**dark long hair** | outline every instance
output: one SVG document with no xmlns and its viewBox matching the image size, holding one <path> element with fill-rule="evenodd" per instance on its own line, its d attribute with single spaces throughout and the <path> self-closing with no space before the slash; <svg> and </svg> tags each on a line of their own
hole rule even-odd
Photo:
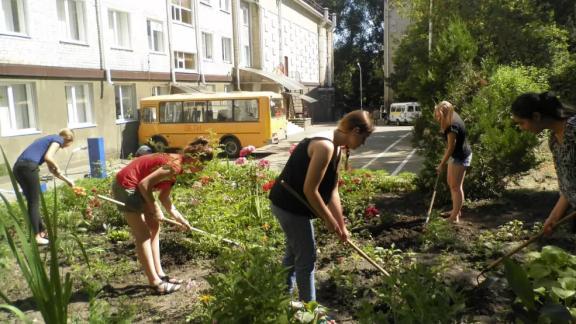
<svg viewBox="0 0 576 324">
<path fill-rule="evenodd" d="M 529 93 L 525 93 L 517 97 L 513 103 L 511 108 L 513 115 L 514 115 L 520 118 L 529 119 L 533 119 L 533 113 L 538 112 L 544 117 L 550 118 L 556 120 L 562 120 L 574 113 L 567 110 L 556 96 L 549 92 L 536 93 L 530 92 Z"/>
</svg>

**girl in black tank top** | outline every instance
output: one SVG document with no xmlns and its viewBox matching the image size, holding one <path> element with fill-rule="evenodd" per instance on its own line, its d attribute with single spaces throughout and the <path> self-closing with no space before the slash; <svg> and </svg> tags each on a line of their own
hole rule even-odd
<svg viewBox="0 0 576 324">
<path fill-rule="evenodd" d="M 346 241 L 349 235 L 345 224 L 337 186 L 338 180 L 338 168 L 341 148 L 354 149 L 362 145 L 373 130 L 372 121 L 367 112 L 358 110 L 346 114 L 339 123 L 332 140 L 318 137 L 304 139 L 297 145 L 271 190 L 270 196 L 272 212 L 277 218 L 286 236 L 286 249 L 283 263 L 288 269 L 288 285 L 292 288 L 292 276 L 295 275 L 301 300 L 308 302 L 315 299 L 314 276 L 314 265 L 316 248 L 311 220 L 315 214 L 322 218 L 329 230 L 336 233 L 340 240 Z M 281 185 L 282 181 L 286 183 L 313 207 L 314 213 L 310 210 Z"/>
</svg>

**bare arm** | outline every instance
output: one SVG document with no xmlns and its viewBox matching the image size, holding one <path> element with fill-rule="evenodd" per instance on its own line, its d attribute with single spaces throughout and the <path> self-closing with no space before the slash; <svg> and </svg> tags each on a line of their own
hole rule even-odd
<svg viewBox="0 0 576 324">
<path fill-rule="evenodd" d="M 546 235 L 549 235 L 552 231 L 553 226 L 565 215 L 566 211 L 570 205 L 568 201 L 561 192 L 558 200 L 545 222 L 543 230 Z"/>
<path fill-rule="evenodd" d="M 55 161 L 54 157 L 55 153 L 59 150 L 60 144 L 56 142 L 50 143 L 50 145 L 44 156 L 44 159 L 47 165 L 50 172 L 57 178 L 63 181 L 73 188 L 74 182 L 69 179 L 61 174 L 58 166 Z"/>
<path fill-rule="evenodd" d="M 346 240 L 349 236 L 344 219 L 343 210 L 341 203 L 340 195 L 339 194 L 338 187 L 337 185 L 332 194 L 331 200 L 328 205 L 329 210 L 331 211 L 342 231 L 346 238 Z"/>
<path fill-rule="evenodd" d="M 342 238 L 342 232 L 335 217 L 329 208 L 323 201 L 319 191 L 319 187 L 330 162 L 334 148 L 331 142 L 325 141 L 312 141 L 308 148 L 308 153 L 310 157 L 310 162 L 304 183 L 303 192 L 314 211 L 325 221 L 327 226 L 330 230 L 334 231 Z"/>
<path fill-rule="evenodd" d="M 181 224 L 184 228 L 191 229 L 191 225 L 189 223 L 176 208 L 173 204 L 171 200 L 170 195 L 171 189 L 167 189 L 165 190 L 161 190 L 158 197 L 164 208 L 173 218 Z"/>
<path fill-rule="evenodd" d="M 156 219 L 160 220 L 164 217 L 158 205 L 155 201 L 153 193 L 154 187 L 156 184 L 173 176 L 173 172 L 171 168 L 166 168 L 160 167 L 142 180 L 140 182 L 138 185 L 138 189 L 144 199 L 145 203 L 145 213 L 148 214 L 153 215 Z M 167 190 L 168 196 L 171 190 Z"/>
<path fill-rule="evenodd" d="M 455 149 L 456 139 L 456 134 L 452 132 L 449 132 L 447 136 L 447 146 L 442 159 L 437 168 L 438 173 L 440 173 L 445 166 Z"/>
</svg>

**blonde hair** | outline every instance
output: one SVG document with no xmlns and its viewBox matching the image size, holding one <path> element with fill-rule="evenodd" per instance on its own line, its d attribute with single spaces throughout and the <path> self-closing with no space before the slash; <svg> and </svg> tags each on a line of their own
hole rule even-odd
<svg viewBox="0 0 576 324">
<path fill-rule="evenodd" d="M 359 128 L 360 133 L 372 133 L 374 129 L 373 121 L 368 112 L 361 110 L 355 110 L 348 113 L 340 120 L 338 124 L 337 129 L 344 133 L 347 133 L 351 131 L 355 128 Z"/>
<path fill-rule="evenodd" d="M 443 131 L 447 128 L 452 124 L 453 115 L 454 111 L 454 107 L 450 102 L 446 101 L 441 102 L 435 106 L 435 117 L 438 116 L 441 128 Z"/>
<path fill-rule="evenodd" d="M 60 130 L 58 134 L 61 137 L 65 140 L 70 142 L 74 140 L 74 132 L 70 129 L 68 128 L 64 128 Z"/>
</svg>

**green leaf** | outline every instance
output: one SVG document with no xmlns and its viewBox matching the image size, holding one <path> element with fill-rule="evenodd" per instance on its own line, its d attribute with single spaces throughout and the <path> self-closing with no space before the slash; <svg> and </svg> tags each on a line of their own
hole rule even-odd
<svg viewBox="0 0 576 324">
<path fill-rule="evenodd" d="M 529 279 L 524 269 L 515 262 L 507 258 L 504 262 L 505 268 L 505 274 L 508 282 L 510 286 L 514 292 L 526 307 L 530 310 L 536 309 L 534 303 L 535 297 L 532 284 Z"/>
<path fill-rule="evenodd" d="M 548 265 L 538 263 L 534 263 L 529 266 L 527 270 L 528 274 L 528 276 L 535 279 L 539 279 L 548 276 L 552 271 Z"/>
<path fill-rule="evenodd" d="M 552 287 L 551 291 L 557 296 L 562 299 L 566 299 L 574 295 L 576 292 L 575 290 L 569 290 L 559 287 Z"/>
<path fill-rule="evenodd" d="M 559 278 L 558 280 L 562 288 L 569 290 L 576 290 L 576 278 L 572 277 L 561 277 L 563 278 Z"/>
<path fill-rule="evenodd" d="M 26 323 L 32 323 L 32 321 L 26 317 L 26 315 L 19 309 L 11 305 L 5 304 L 0 304 L 0 309 L 5 309 L 11 312 L 17 316 L 20 320 Z"/>
</svg>

